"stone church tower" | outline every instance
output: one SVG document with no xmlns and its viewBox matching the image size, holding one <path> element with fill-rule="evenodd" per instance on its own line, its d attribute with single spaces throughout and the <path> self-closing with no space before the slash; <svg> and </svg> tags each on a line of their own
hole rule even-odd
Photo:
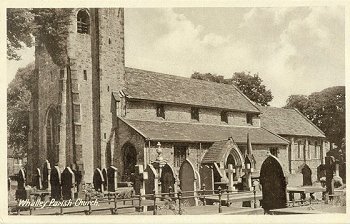
<svg viewBox="0 0 350 224">
<path fill-rule="evenodd" d="M 114 95 L 118 95 L 119 91 L 123 90 L 125 82 L 124 49 L 124 9 L 112 8 L 105 9 L 75 9 L 71 11 L 67 42 L 68 67 L 60 67 L 53 63 L 43 44 L 37 42 L 35 52 L 35 71 L 37 83 L 33 91 L 31 107 L 28 160 L 28 179 L 32 180 L 33 171 L 44 164 L 47 159 L 52 166 L 56 165 L 62 170 L 68 166 L 81 172 L 85 182 L 92 182 L 94 168 L 111 165 L 111 155 L 113 151 L 113 125 L 118 110 Z"/>
</svg>

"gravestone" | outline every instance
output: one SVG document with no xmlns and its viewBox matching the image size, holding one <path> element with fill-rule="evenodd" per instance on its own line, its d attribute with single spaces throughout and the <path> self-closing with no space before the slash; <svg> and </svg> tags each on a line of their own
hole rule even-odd
<svg viewBox="0 0 350 224">
<path fill-rule="evenodd" d="M 22 168 L 21 168 L 17 176 L 17 183 L 18 183 L 16 191 L 16 199 L 18 200 L 22 199 L 23 200 L 27 199 L 28 197 L 27 193 L 25 189 L 26 185 L 26 174 L 24 169 Z"/>
<path fill-rule="evenodd" d="M 62 196 L 64 200 L 74 199 L 75 187 L 76 189 L 75 182 L 75 177 L 74 173 L 70 167 L 66 167 L 62 173 L 61 176 L 61 182 Z"/>
<path fill-rule="evenodd" d="M 148 195 L 153 194 L 153 192 L 154 190 L 157 194 L 158 192 L 158 176 L 156 171 L 154 167 L 150 164 L 149 163 L 144 171 L 148 173 L 148 177 L 146 181 L 145 179 L 145 194 Z M 153 197 L 149 196 L 146 196 L 147 199 L 151 199 Z"/>
<path fill-rule="evenodd" d="M 170 186 L 172 188 L 172 192 L 174 192 L 175 188 L 175 174 L 171 166 L 167 164 L 166 163 L 162 169 L 161 178 L 160 176 L 161 188 L 161 193 L 169 193 Z"/>
<path fill-rule="evenodd" d="M 50 180 L 51 166 L 48 160 L 47 159 L 43 165 L 42 180 L 43 189 L 47 189 L 50 190 Z"/>
<path fill-rule="evenodd" d="M 54 166 L 51 170 L 50 175 L 51 195 L 51 199 L 60 200 L 61 198 L 61 174 L 58 166 Z"/>
<path fill-rule="evenodd" d="M 183 197 L 186 197 L 195 196 L 195 192 L 187 192 L 186 194 L 186 191 L 196 191 L 196 175 L 194 167 L 191 162 L 187 159 L 181 164 L 181 166 L 179 171 L 180 187 L 183 193 Z M 196 206 L 198 201 L 194 198 L 187 198 L 189 199 L 184 199 L 184 201 L 188 201 L 188 203 L 192 206 Z"/>
<path fill-rule="evenodd" d="M 105 168 L 102 169 L 103 181 L 104 179 L 103 184 L 103 189 L 106 190 L 107 188 L 108 179 L 107 176 L 107 169 Z"/>
<path fill-rule="evenodd" d="M 107 170 L 107 190 L 110 192 L 116 192 L 117 190 L 117 168 L 113 166 L 110 166 Z"/>
<path fill-rule="evenodd" d="M 41 172 L 39 168 L 38 167 L 35 171 L 34 176 L 34 186 L 37 187 L 35 188 L 39 190 L 43 188 L 42 185 L 42 179 Z"/>
<path fill-rule="evenodd" d="M 95 190 L 101 192 L 105 191 L 104 190 L 104 178 L 102 172 L 99 168 L 96 168 L 94 172 L 93 179 L 93 185 Z"/>
<path fill-rule="evenodd" d="M 286 180 L 283 169 L 280 163 L 276 157 L 269 155 L 264 161 L 261 167 L 260 174 L 260 183 L 262 186 L 262 206 L 266 213 L 272 209 L 284 208 L 287 206 L 286 187 Z"/>
<path fill-rule="evenodd" d="M 205 190 L 206 190 L 205 194 L 213 194 L 214 186 L 214 180 L 213 167 L 209 165 L 201 165 L 199 171 L 199 172 L 201 179 L 202 184 L 201 188 L 205 183 Z"/>
</svg>

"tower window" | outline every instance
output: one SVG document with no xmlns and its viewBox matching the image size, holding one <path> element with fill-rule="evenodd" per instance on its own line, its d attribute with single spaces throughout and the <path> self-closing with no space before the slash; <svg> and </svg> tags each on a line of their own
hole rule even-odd
<svg viewBox="0 0 350 224">
<path fill-rule="evenodd" d="M 89 15 L 86 10 L 80 10 L 77 15 L 77 32 L 80 33 L 85 34 L 89 34 L 90 26 L 90 21 Z"/>
<path fill-rule="evenodd" d="M 85 70 L 83 70 L 84 78 L 85 82 L 87 79 L 87 71 Z"/>
<path fill-rule="evenodd" d="M 158 104 L 156 109 L 157 117 L 160 117 L 165 118 L 165 114 L 164 105 L 162 104 Z"/>
<path fill-rule="evenodd" d="M 111 44 L 111 39 L 109 37 L 109 44 Z"/>
<path fill-rule="evenodd" d="M 110 88 L 111 87 L 107 86 L 107 90 L 109 93 Z"/>
<path fill-rule="evenodd" d="M 228 113 L 226 111 L 222 111 L 221 114 L 221 121 L 227 123 L 228 123 Z"/>
<path fill-rule="evenodd" d="M 199 108 L 193 108 L 195 107 L 191 108 L 191 118 L 192 120 L 196 120 L 199 121 Z"/>
</svg>

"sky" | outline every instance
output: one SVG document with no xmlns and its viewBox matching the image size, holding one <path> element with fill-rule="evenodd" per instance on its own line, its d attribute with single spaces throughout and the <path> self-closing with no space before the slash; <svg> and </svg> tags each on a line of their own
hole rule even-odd
<svg viewBox="0 0 350 224">
<path fill-rule="evenodd" d="M 344 7 L 287 7 L 265 8 L 169 8 L 125 9 L 125 52 L 126 66 L 188 77 L 195 71 L 204 73 L 209 72 L 230 78 L 234 72 L 244 71 L 259 74 L 267 88 L 271 90 L 274 98 L 270 105 L 279 107 L 284 106 L 289 95 L 296 94 L 309 94 L 331 86 L 345 85 L 345 36 Z M 18 68 L 26 65 L 34 60 L 34 49 L 22 49 L 22 60 L 17 62 L 13 61 L 8 61 L 8 83 L 12 80 Z"/>
</svg>

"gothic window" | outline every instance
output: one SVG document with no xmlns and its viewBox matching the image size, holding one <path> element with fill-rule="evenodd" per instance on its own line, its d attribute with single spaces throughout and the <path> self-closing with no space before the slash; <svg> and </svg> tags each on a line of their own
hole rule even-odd
<svg viewBox="0 0 350 224">
<path fill-rule="evenodd" d="M 58 121 L 56 111 L 52 108 L 51 108 L 48 113 L 46 123 L 46 141 L 47 153 L 47 157 L 50 163 L 54 164 L 58 162 L 58 154 L 56 145 L 58 144 L 59 140 L 59 136 Z"/>
<path fill-rule="evenodd" d="M 227 123 L 228 123 L 228 113 L 226 111 L 222 111 L 221 114 L 221 121 Z"/>
<path fill-rule="evenodd" d="M 87 70 L 83 70 L 84 78 L 85 81 L 87 81 Z"/>
<path fill-rule="evenodd" d="M 83 34 L 89 34 L 90 28 L 90 21 L 89 15 L 86 10 L 80 10 L 77 15 L 77 32 Z"/>
<path fill-rule="evenodd" d="M 301 142 L 298 142 L 298 151 L 297 158 L 299 158 L 300 160 L 302 152 L 302 147 Z"/>
<path fill-rule="evenodd" d="M 199 121 L 199 108 L 196 108 L 192 107 L 191 110 L 191 118 L 192 120 L 196 120 Z"/>
<path fill-rule="evenodd" d="M 316 140 L 315 143 L 314 154 L 314 158 L 317 159 L 318 159 L 318 154 L 319 148 Z"/>
<path fill-rule="evenodd" d="M 187 147 L 185 146 L 175 146 L 174 149 L 174 166 L 176 167 L 180 167 L 182 163 L 186 160 L 186 155 Z"/>
<path fill-rule="evenodd" d="M 165 114 L 164 105 L 162 104 L 158 104 L 156 109 L 156 113 L 157 117 L 161 117 L 161 118 L 165 119 Z"/>
</svg>

